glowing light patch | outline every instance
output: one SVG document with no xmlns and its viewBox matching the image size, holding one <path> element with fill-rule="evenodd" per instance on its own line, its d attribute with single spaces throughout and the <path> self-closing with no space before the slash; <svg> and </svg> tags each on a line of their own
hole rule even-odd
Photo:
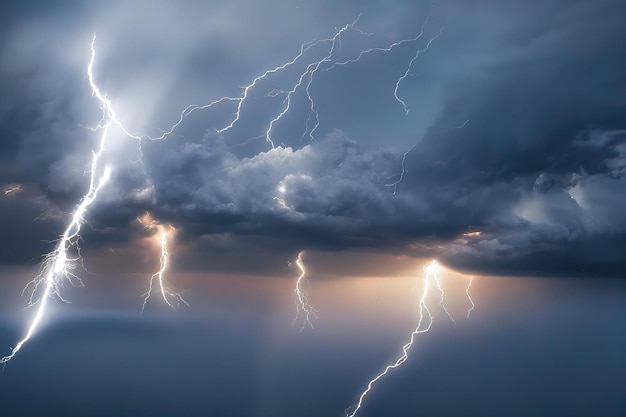
<svg viewBox="0 0 626 417">
<path fill-rule="evenodd" d="M 11 196 L 17 194 L 23 190 L 21 183 L 16 185 L 12 185 L 6 186 L 3 192 L 4 195 Z"/>
</svg>

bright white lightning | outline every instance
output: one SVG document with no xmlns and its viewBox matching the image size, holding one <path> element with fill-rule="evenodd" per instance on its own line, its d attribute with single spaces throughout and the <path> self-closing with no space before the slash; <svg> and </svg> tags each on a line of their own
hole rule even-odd
<svg viewBox="0 0 626 417">
<path fill-rule="evenodd" d="M 439 266 L 434 259 L 429 266 L 431 271 L 426 273 L 429 273 L 433 278 L 435 282 L 440 293 L 440 300 L 439 304 L 444 312 L 452 322 L 456 324 L 455 320 L 450 313 L 447 307 L 447 301 L 445 293 L 441 285 L 441 282 L 437 273 Z"/>
<path fill-rule="evenodd" d="M 38 304 L 36 312 L 25 335 L 12 350 L 11 354 L 0 359 L 0 363 L 5 364 L 13 358 L 27 341 L 31 338 L 45 314 L 48 301 L 54 295 L 65 302 L 60 293 L 60 288 L 66 281 L 80 280 L 73 272 L 76 267 L 76 263 L 81 260 L 78 245 L 80 231 L 84 221 L 84 216 L 87 209 L 95 200 L 99 191 L 108 181 L 111 175 L 111 168 L 106 166 L 102 175 L 97 177 L 98 162 L 103 151 L 110 123 L 104 129 L 100 142 L 100 146 L 97 152 L 93 152 L 91 165 L 89 189 L 74 212 L 70 223 L 66 228 L 59 241 L 55 250 L 46 256 L 40 272 L 35 279 L 28 284 L 24 291 L 29 287 L 33 288 L 28 306 Z M 70 248 L 76 248 L 77 253 L 76 257 L 69 257 Z M 36 292 L 43 285 L 43 291 L 38 299 L 34 299 Z"/>
<path fill-rule="evenodd" d="M 407 156 L 417 145 L 417 143 L 413 144 L 408 150 L 404 152 L 401 161 L 401 170 L 397 180 L 391 183 L 385 184 L 385 186 L 389 187 L 393 187 L 393 195 L 396 195 L 398 187 L 398 186 L 402 181 L 407 171 L 406 170 L 405 164 Z"/>
<path fill-rule="evenodd" d="M 181 294 L 173 291 L 167 286 L 164 276 L 169 264 L 168 238 L 174 234 L 175 230 L 171 225 L 166 227 L 152 219 L 149 213 L 137 219 L 149 229 L 155 228 L 157 232 L 155 236 L 160 249 L 160 267 L 158 271 L 151 276 L 149 283 L 149 288 L 147 292 L 143 294 L 144 298 L 141 311 L 143 312 L 151 295 L 156 292 L 160 293 L 164 301 L 169 307 L 173 308 L 177 307 L 181 304 L 189 305 L 184 299 Z M 153 289 L 158 285 L 158 290 Z"/>
<path fill-rule="evenodd" d="M 391 364 L 386 366 L 382 372 L 370 380 L 366 388 L 360 396 L 357 403 L 345 410 L 346 417 L 354 417 L 362 407 L 364 399 L 371 391 L 376 383 L 380 380 L 392 370 L 402 365 L 408 358 L 409 351 L 413 345 L 418 335 L 429 331 L 432 325 L 435 316 L 427 306 L 427 300 L 432 281 L 434 281 L 442 295 L 440 299 L 440 305 L 451 319 L 452 318 L 445 307 L 445 295 L 440 283 L 438 274 L 441 268 L 437 260 L 433 260 L 423 268 L 424 274 L 422 279 L 423 283 L 423 291 L 418 303 L 419 309 L 419 316 L 418 323 L 414 331 L 411 333 L 409 341 L 402 347 L 402 354 L 396 361 Z M 466 291 L 469 298 L 469 285 Z"/>
<path fill-rule="evenodd" d="M 296 264 L 300 270 L 300 274 L 296 282 L 294 292 L 296 296 L 296 302 L 297 312 L 296 317 L 294 320 L 294 324 L 298 319 L 302 320 L 301 332 L 308 324 L 313 329 L 313 325 L 311 319 L 312 317 L 316 318 L 317 317 L 315 309 L 310 304 L 307 296 L 304 290 L 304 284 L 309 281 L 306 278 L 306 271 L 302 259 L 304 251 L 300 251 L 296 260 Z"/>
<path fill-rule="evenodd" d="M 251 83 L 244 87 L 241 95 L 236 97 L 231 97 L 225 96 L 204 105 L 191 105 L 186 107 L 181 114 L 178 121 L 160 136 L 156 137 L 150 137 L 151 140 L 160 140 L 172 134 L 175 130 L 184 120 L 187 117 L 195 111 L 207 109 L 223 102 L 236 102 L 237 106 L 234 116 L 224 127 L 217 129 L 217 133 L 224 133 L 234 127 L 240 119 L 244 102 L 248 99 L 250 91 L 261 81 L 272 75 L 292 66 L 304 56 L 307 51 L 316 46 L 328 43 L 332 44 L 329 51 L 323 58 L 308 65 L 303 73 L 301 73 L 297 83 L 289 91 L 277 90 L 273 90 L 266 94 L 267 97 L 276 97 L 280 95 L 285 95 L 283 102 L 284 106 L 277 116 L 271 120 L 265 133 L 265 140 L 273 149 L 275 146 L 271 134 L 275 124 L 281 120 L 290 110 L 292 97 L 303 84 L 308 75 L 308 81 L 306 87 L 307 97 L 311 105 L 311 112 L 314 112 L 314 105 L 309 90 L 313 75 L 317 72 L 321 65 L 330 60 L 334 52 L 336 44 L 342 33 L 349 29 L 353 29 L 358 18 L 353 22 L 345 26 L 338 30 L 332 38 L 310 41 L 301 45 L 300 51 L 294 58 L 287 62 L 272 69 L 267 70 L 263 73 L 253 79 Z"/>
<path fill-rule="evenodd" d="M 134 139 L 141 140 L 138 136 L 129 133 L 119 121 L 110 101 L 95 83 L 93 68 L 95 60 L 95 43 L 96 37 L 94 33 L 91 44 L 91 54 L 87 69 L 87 74 L 92 93 L 99 101 L 103 114 L 99 123 L 92 131 L 102 130 L 98 149 L 92 153 L 89 175 L 89 188 L 72 214 L 70 222 L 61 236 L 55 249 L 45 256 L 39 274 L 24 288 L 24 293 L 32 287 L 28 307 L 37 305 L 37 309 L 25 335 L 12 350 L 11 354 L 0 359 L 0 364 L 5 364 L 12 359 L 32 336 L 46 313 L 48 301 L 51 297 L 56 296 L 62 301 L 66 301 L 61 294 L 60 289 L 65 282 L 82 284 L 81 280 L 74 272 L 77 268 L 77 263 L 82 262 L 78 243 L 82 226 L 85 221 L 84 217 L 87 210 L 95 201 L 100 190 L 110 180 L 112 167 L 108 165 L 104 167 L 102 174 L 98 175 L 100 159 L 105 150 L 108 138 L 112 125 L 116 126 L 125 134 Z"/>
<path fill-rule="evenodd" d="M 426 52 L 434 41 L 441 36 L 444 30 L 444 26 L 439 30 L 438 34 L 431 38 L 423 49 L 418 49 L 413 57 L 410 61 L 403 75 L 397 80 L 394 91 L 394 96 L 398 102 L 402 105 L 407 116 L 410 110 L 407 106 L 404 100 L 403 100 L 398 96 L 398 92 L 400 85 L 408 76 L 411 70 L 413 64 L 422 53 Z M 424 27 L 422 27 L 422 32 L 423 34 Z M 427 23 L 425 21 L 424 25 Z"/>
</svg>

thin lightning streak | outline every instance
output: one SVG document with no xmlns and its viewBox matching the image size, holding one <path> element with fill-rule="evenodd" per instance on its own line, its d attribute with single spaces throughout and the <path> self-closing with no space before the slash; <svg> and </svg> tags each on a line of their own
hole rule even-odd
<svg viewBox="0 0 626 417">
<path fill-rule="evenodd" d="M 338 30 L 332 38 L 310 41 L 301 45 L 299 53 L 292 59 L 284 64 L 268 70 L 253 79 L 251 83 L 244 87 L 241 95 L 237 97 L 225 96 L 204 105 L 191 105 L 186 107 L 180 115 L 178 121 L 159 137 L 147 137 L 152 140 L 161 140 L 172 134 L 189 115 L 196 111 L 208 109 L 220 103 L 229 101 L 238 103 L 232 120 L 216 132 L 220 134 L 225 133 L 234 127 L 240 120 L 244 103 L 248 99 L 250 92 L 260 82 L 268 77 L 292 66 L 302 58 L 308 50 L 316 46 L 329 43 L 331 44 L 328 54 L 321 59 L 308 65 L 305 70 L 300 76 L 297 83 L 289 90 L 284 91 L 275 89 L 266 94 L 267 97 L 276 97 L 280 95 L 285 95 L 283 101 L 284 107 L 275 118 L 271 120 L 265 134 L 265 140 L 273 149 L 275 145 L 271 135 L 275 124 L 281 120 L 290 110 L 292 97 L 302 85 L 308 76 L 308 80 L 306 89 L 308 98 L 311 104 L 311 113 L 315 110 L 309 90 L 313 75 L 317 72 L 322 64 L 331 60 L 336 45 L 342 33 L 349 29 L 353 29 L 361 33 L 365 33 L 353 27 L 359 18 Z"/>
<path fill-rule="evenodd" d="M 293 65 L 304 56 L 304 55 L 310 48 L 328 40 L 322 40 L 318 41 L 311 41 L 301 45 L 300 52 L 293 59 L 282 65 L 266 71 L 262 74 L 253 79 L 251 83 L 244 87 L 241 95 L 237 97 L 231 97 L 225 96 L 204 105 L 191 105 L 186 107 L 181 114 L 178 121 L 173 125 L 159 137 L 148 137 L 152 140 L 161 140 L 172 134 L 189 115 L 196 111 L 208 109 L 223 102 L 236 102 L 237 106 L 234 117 L 230 122 L 223 127 L 217 130 L 217 133 L 224 133 L 234 127 L 240 119 L 243 105 L 249 95 L 250 90 L 256 86 L 261 81 L 269 76 L 287 68 Z M 274 90 L 267 94 L 267 97 L 274 97 L 285 92 Z M 269 141 L 273 148 L 273 142 Z"/>
<path fill-rule="evenodd" d="M 224 102 L 232 102 L 237 103 L 233 118 L 222 127 L 216 130 L 219 134 L 228 132 L 241 120 L 244 104 L 250 96 L 252 90 L 259 85 L 261 81 L 294 65 L 303 59 L 305 55 L 315 47 L 322 45 L 329 44 L 327 52 L 322 58 L 308 64 L 294 85 L 287 89 L 273 89 L 264 95 L 268 98 L 275 98 L 283 95 L 283 107 L 269 123 L 265 132 L 264 138 L 271 148 L 275 148 L 275 141 L 272 136 L 275 127 L 290 111 L 293 97 L 303 87 L 305 96 L 309 104 L 309 114 L 305 123 L 305 131 L 302 137 L 308 135 L 312 141 L 320 124 L 320 120 L 311 91 L 311 87 L 316 73 L 323 71 L 329 71 L 339 66 L 346 65 L 360 61 L 363 56 L 373 52 L 390 52 L 395 48 L 406 43 L 419 41 L 423 37 L 430 15 L 425 18 L 419 33 L 416 37 L 395 42 L 386 48 L 380 47 L 370 48 L 360 52 L 356 58 L 337 62 L 333 61 L 337 49 L 341 49 L 341 38 L 346 31 L 351 30 L 365 36 L 372 35 L 355 27 L 360 15 L 354 21 L 336 30 L 334 36 L 324 39 L 310 41 L 301 45 L 299 53 L 289 61 L 266 71 L 253 79 L 251 83 L 243 87 L 240 96 L 225 96 L 203 105 L 189 105 L 181 113 L 177 121 L 159 136 L 146 138 L 153 140 L 161 140 L 174 133 L 187 117 L 196 111 L 205 110 Z M 428 50 L 432 42 L 442 34 L 443 27 L 439 33 L 429 40 L 424 48 L 418 49 L 410 61 L 406 70 L 396 83 L 394 90 L 394 96 L 408 113 L 407 105 L 398 95 L 401 82 L 408 76 L 413 64 L 418 58 L 420 54 Z M 128 134 L 132 137 L 138 137 Z"/>
<path fill-rule="evenodd" d="M 301 45 L 300 53 L 297 56 L 287 63 L 270 70 L 265 71 L 263 74 L 255 78 L 252 83 L 244 88 L 242 96 L 238 98 L 238 105 L 235 117 L 230 124 L 223 128 L 218 130 L 218 133 L 222 133 L 232 128 L 240 119 L 241 110 L 243 103 L 248 97 L 249 90 L 255 86 L 259 81 L 267 77 L 268 75 L 276 73 L 292 65 L 302 57 L 307 50 L 318 43 L 318 41 L 312 41 Z M 274 146 L 270 139 L 269 142 Z"/>
<path fill-rule="evenodd" d="M 423 268 L 424 274 L 422 280 L 424 284 L 422 295 L 419 299 L 419 316 L 418 323 L 415 329 L 411 334 L 409 341 L 402 348 L 402 354 L 396 361 L 391 364 L 386 366 L 382 372 L 369 381 L 366 388 L 360 396 L 357 403 L 345 410 L 346 417 L 354 417 L 362 407 L 365 398 L 371 391 L 376 383 L 384 377 L 390 371 L 402 365 L 408 358 L 409 351 L 413 345 L 417 336 L 430 330 L 435 316 L 428 307 L 426 301 L 428 297 L 431 284 L 433 280 L 441 293 L 440 304 L 448 316 L 452 319 L 445 306 L 445 295 L 440 283 L 438 273 L 441 269 L 439 263 L 435 260 L 433 260 Z M 469 299 L 469 285 L 465 291 Z M 474 304 L 470 297 L 473 307 Z"/>
<path fill-rule="evenodd" d="M 319 69 L 322 64 L 326 62 L 330 62 L 334 53 L 337 40 L 341 50 L 341 34 L 349 29 L 354 29 L 359 33 L 365 35 L 370 35 L 354 27 L 360 17 L 360 16 L 350 24 L 345 26 L 340 30 L 336 34 L 332 39 L 332 46 L 328 54 L 321 60 L 314 64 L 313 69 L 310 73 L 308 81 L 305 90 L 307 98 L 310 104 L 310 111 L 305 126 L 305 134 L 312 116 L 314 115 L 315 119 L 315 123 L 309 133 L 310 140 L 314 140 L 314 135 L 320 124 L 319 114 L 315 109 L 315 103 L 311 95 L 311 91 L 310 90 L 314 75 Z"/>
<path fill-rule="evenodd" d="M 311 317 L 317 317 L 316 312 L 310 304 L 303 288 L 304 284 L 308 281 L 306 278 L 306 270 L 302 261 L 302 257 L 305 251 L 300 251 L 296 260 L 296 264 L 301 272 L 296 282 L 294 292 L 296 296 L 296 302 L 297 312 L 295 320 L 294 318 L 294 323 L 300 318 L 302 318 L 302 326 L 300 331 L 303 331 L 307 324 L 312 328 L 313 328 Z"/>
<path fill-rule="evenodd" d="M 418 49 L 414 56 L 410 61 L 403 75 L 397 80 L 394 91 L 394 96 L 398 102 L 402 105 L 407 116 L 410 110 L 407 106 L 405 102 L 398 96 L 398 92 L 400 85 L 408 76 L 411 70 L 413 64 L 420 54 L 427 51 L 434 40 L 435 40 L 441 36 L 443 32 L 445 27 L 443 27 L 439 30 L 438 34 L 431 38 L 423 49 Z"/>
<path fill-rule="evenodd" d="M 469 320 L 471 311 L 475 308 L 475 305 L 470 295 L 470 292 L 469 292 L 473 282 L 473 276 L 471 276 L 467 287 L 466 289 L 466 293 L 467 297 L 471 304 L 471 308 L 470 308 L 467 313 L 467 317 Z"/>
<path fill-rule="evenodd" d="M 404 39 L 393 43 L 389 46 L 385 48 L 381 47 L 377 47 L 371 48 L 361 51 L 357 57 L 352 59 L 347 60 L 334 63 L 330 66 L 321 70 L 322 71 L 329 71 L 339 66 L 343 66 L 354 63 L 359 62 L 364 56 L 373 52 L 389 52 L 393 50 L 393 49 L 406 43 L 417 42 L 423 35 L 425 26 L 429 19 L 429 16 L 427 16 L 421 28 L 420 33 L 416 37 L 408 39 Z"/>
</svg>

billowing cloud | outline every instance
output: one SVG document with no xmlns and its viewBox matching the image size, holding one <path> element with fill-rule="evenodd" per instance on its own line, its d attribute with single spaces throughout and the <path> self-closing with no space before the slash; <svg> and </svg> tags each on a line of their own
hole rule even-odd
<svg viewBox="0 0 626 417">
<path fill-rule="evenodd" d="M 143 234 L 135 218 L 148 209 L 160 222 L 173 224 L 178 230 L 179 256 L 190 268 L 237 262 L 242 256 L 256 256 L 257 265 L 276 261 L 301 249 L 378 251 L 413 256 L 437 256 L 457 268 L 513 274 L 584 274 L 623 275 L 626 243 L 625 189 L 626 159 L 626 63 L 619 44 L 626 34 L 620 18 L 625 7 L 616 1 L 572 2 L 555 0 L 534 4 L 513 1 L 437 2 L 426 30 L 427 40 L 444 28 L 430 49 L 420 56 L 397 92 L 410 110 L 407 116 L 394 94 L 395 84 L 416 50 L 407 46 L 317 75 L 310 89 L 319 110 L 320 126 L 313 141 L 306 134 L 309 105 L 302 94 L 294 98 L 292 113 L 275 127 L 276 149 L 262 140 L 268 123 L 283 106 L 281 98 L 267 98 L 269 91 L 285 89 L 297 79 L 298 67 L 281 72 L 254 91 L 236 128 L 221 135 L 214 132 L 235 109 L 227 107 L 192 114 L 175 134 L 162 141 L 137 142 L 120 136 L 106 157 L 115 162 L 114 180 L 91 213 L 92 224 L 85 237 L 95 246 L 128 247 Z M 148 9 L 147 3 L 83 6 L 44 21 L 39 14 L 18 13 L 24 24 L 7 26 L 0 82 L 6 87 L 8 102 L 0 106 L 0 131 L 7 139 L 0 143 L 0 183 L 25 185 L 38 192 L 20 198 L 34 210 L 70 210 L 84 188 L 85 157 L 93 145 L 92 134 L 79 125 L 98 122 L 82 77 L 91 31 L 99 31 L 98 81 L 116 101 L 121 117 L 131 130 L 152 133 L 175 122 L 184 106 L 240 92 L 238 87 L 297 53 L 301 42 L 323 38 L 362 12 L 359 27 L 374 35 L 347 34 L 333 59 L 351 59 L 358 50 L 416 36 L 430 4 L 404 1 L 395 7 L 345 5 L 337 9 L 327 1 L 282 8 L 235 2 L 220 6 L 201 2 L 176 8 L 166 1 Z M 14 212 L 16 196 L 0 196 L 7 217 L 27 221 Z M 44 221 L 40 230 L 52 233 L 58 223 Z M 482 233 L 464 237 L 469 230 Z"/>
</svg>

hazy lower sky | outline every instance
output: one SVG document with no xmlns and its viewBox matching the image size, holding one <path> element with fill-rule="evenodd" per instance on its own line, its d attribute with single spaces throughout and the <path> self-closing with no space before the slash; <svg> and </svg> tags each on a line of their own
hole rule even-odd
<svg viewBox="0 0 626 417">
<path fill-rule="evenodd" d="M 443 416 L 624 415 L 626 390 L 623 334 L 626 257 L 626 59 L 623 53 L 625 4 L 616 0 L 280 1 L 28 1 L 0 5 L 0 287 L 1 291 L 0 350 L 15 345 L 32 315 L 20 290 L 35 275 L 42 255 L 51 252 L 87 191 L 93 152 L 99 147 L 102 108 L 90 85 L 87 69 L 94 46 L 93 80 L 110 101 L 121 126 L 111 126 L 97 169 L 98 176 L 109 166 L 113 175 L 86 212 L 80 243 L 85 268 L 77 271 L 87 288 L 65 288 L 73 305 L 53 304 L 39 331 L 0 378 L 0 403 L 10 399 L 12 414 L 82 415 L 341 416 L 367 382 L 401 347 L 417 322 L 421 269 L 433 257 L 444 265 L 451 309 L 459 323 L 428 333 L 429 343 L 363 412 L 363 416 L 439 415 Z M 136 317 L 150 277 L 159 267 L 158 232 L 169 229 L 167 281 L 190 300 L 191 307 L 176 312 L 161 308 L 155 296 L 143 317 Z M 296 256 L 304 250 L 312 301 L 319 310 L 319 329 L 292 327 Z M 466 283 L 476 276 L 477 320 L 466 322 Z"/>
</svg>

